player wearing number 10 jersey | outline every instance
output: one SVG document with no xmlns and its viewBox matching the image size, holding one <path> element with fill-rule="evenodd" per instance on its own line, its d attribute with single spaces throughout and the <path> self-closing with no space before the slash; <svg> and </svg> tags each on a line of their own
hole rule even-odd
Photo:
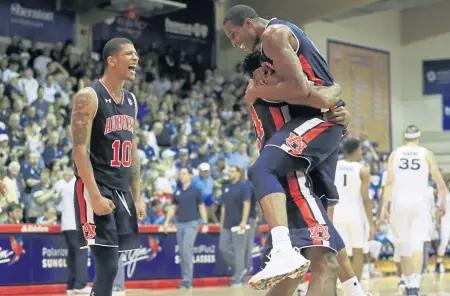
<svg viewBox="0 0 450 296">
<path fill-rule="evenodd" d="M 74 98 L 71 123 L 77 179 L 75 185 L 75 207 L 81 246 L 89 246 L 94 258 L 96 270 L 95 280 L 91 295 L 100 296 L 110 296 L 118 267 L 119 252 L 140 248 L 137 221 L 145 217 L 145 209 L 140 202 L 140 185 L 139 160 L 135 139 L 137 106 L 135 96 L 123 88 L 124 80 L 134 80 L 136 67 L 139 59 L 131 41 L 123 38 L 114 38 L 107 42 L 103 51 L 103 57 L 105 64 L 105 73 L 101 79 L 93 83 L 91 87 L 80 90 Z"/>
</svg>

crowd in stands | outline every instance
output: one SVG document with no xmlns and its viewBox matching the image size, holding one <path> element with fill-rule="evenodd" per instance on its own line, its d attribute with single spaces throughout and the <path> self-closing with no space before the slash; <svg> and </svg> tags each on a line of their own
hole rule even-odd
<svg viewBox="0 0 450 296">
<path fill-rule="evenodd" d="M 247 169 L 258 156 L 251 119 L 246 106 L 242 100 L 248 78 L 237 67 L 235 73 L 227 77 L 222 76 L 219 71 L 210 69 L 203 63 L 201 55 L 189 57 L 184 52 L 154 45 L 151 52 L 141 52 L 136 81 L 127 81 L 125 86 L 137 96 L 139 126 L 137 131 L 141 164 L 141 190 L 143 199 L 148 205 L 148 216 L 144 224 L 164 224 L 164 214 L 178 185 L 177 174 L 180 167 L 191 167 L 196 173 L 192 183 L 200 189 L 205 200 L 211 201 L 214 210 L 214 203 L 220 195 L 222 182 L 227 182 L 227 167 L 234 165 Z M 88 86 L 102 75 L 103 63 L 89 54 L 78 54 L 71 42 L 59 43 L 51 47 L 39 47 L 35 41 L 28 47 L 19 37 L 13 36 L 10 44 L 0 45 L 0 139 L 0 177 L 10 188 L 7 198 L 0 200 L 0 222 L 7 223 L 27 222 L 49 224 L 59 223 L 61 209 L 61 190 L 73 176 L 70 127 L 71 99 L 75 92 L 83 87 Z M 376 198 L 385 168 L 386 159 L 379 156 L 366 136 L 361 136 L 364 144 L 364 159 L 371 168 L 374 182 L 372 196 Z M 210 214 L 210 222 L 217 222 L 217 218 Z"/>
</svg>

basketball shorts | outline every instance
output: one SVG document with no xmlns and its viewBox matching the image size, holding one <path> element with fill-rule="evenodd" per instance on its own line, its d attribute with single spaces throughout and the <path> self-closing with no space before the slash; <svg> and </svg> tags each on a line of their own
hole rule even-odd
<svg viewBox="0 0 450 296">
<path fill-rule="evenodd" d="M 113 201 L 116 208 L 111 214 L 100 216 L 96 215 L 92 209 L 90 197 L 81 179 L 77 178 L 75 185 L 75 212 L 78 235 L 80 245 L 84 248 L 93 245 L 108 247 L 118 247 L 119 251 L 124 251 L 138 249 L 140 248 L 140 243 L 137 220 L 135 205 L 132 196 L 130 192 L 122 192 L 108 187 L 100 183 L 96 183 L 102 196 Z"/>
<path fill-rule="evenodd" d="M 336 254 L 338 250 L 345 248 L 342 239 L 328 218 L 327 213 L 320 199 L 317 198 L 310 189 L 309 180 L 302 175 L 297 174 L 297 172 L 289 173 L 285 178 L 280 178 L 280 181 L 285 189 L 287 199 L 286 203 L 288 218 L 288 224 L 292 246 L 300 249 L 304 253 L 305 248 L 316 247 L 324 247 L 328 248 Z M 269 235 L 263 250 L 263 254 L 262 258 L 266 259 L 262 261 L 262 269 L 265 266 L 267 257 L 272 249 L 272 237 Z"/>
<path fill-rule="evenodd" d="M 344 130 L 343 126 L 333 124 L 322 120 L 318 118 L 307 119 L 301 118 L 296 118 L 291 120 L 279 129 L 269 140 L 265 147 L 272 146 L 277 147 L 285 152 L 289 155 L 291 164 L 288 166 L 284 166 L 284 172 L 278 172 L 278 176 L 284 176 L 286 172 L 299 171 L 303 171 L 311 176 L 313 181 L 314 191 L 318 197 L 327 199 L 328 206 L 332 206 L 338 203 L 339 197 L 337 190 L 334 184 L 335 175 L 338 158 L 339 146 Z M 285 163 L 281 159 L 279 163 Z"/>
<path fill-rule="evenodd" d="M 368 234 L 366 228 L 367 228 L 365 223 L 361 223 L 358 219 L 354 221 L 340 222 L 334 222 L 335 227 L 345 243 L 347 254 L 352 257 L 352 249 L 363 249 L 367 248 L 368 253 Z"/>
</svg>

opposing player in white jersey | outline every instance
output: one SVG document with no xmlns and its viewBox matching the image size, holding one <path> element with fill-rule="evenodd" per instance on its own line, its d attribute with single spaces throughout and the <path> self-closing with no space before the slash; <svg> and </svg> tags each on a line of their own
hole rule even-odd
<svg viewBox="0 0 450 296">
<path fill-rule="evenodd" d="M 448 246 L 450 239 L 450 213 L 447 212 L 445 215 L 440 218 L 440 239 L 440 243 L 437 251 L 436 268 L 436 272 L 444 273 L 444 267 L 442 263 L 442 259 L 444 256 Z M 447 207 L 449 207 L 450 205 L 450 195 L 447 195 Z M 448 181 L 447 185 L 450 189 L 450 181 Z M 437 216 L 436 220 L 439 219 Z"/>
<path fill-rule="evenodd" d="M 335 183 L 340 197 L 340 201 L 334 208 L 333 222 L 336 228 L 343 239 L 347 249 L 347 254 L 352 257 L 352 266 L 356 276 L 360 279 L 362 272 L 364 261 L 364 248 L 368 246 L 369 236 L 368 226 L 366 221 L 367 219 L 372 237 L 376 231 L 373 222 L 372 205 L 372 201 L 369 197 L 370 175 L 369 169 L 363 166 L 360 162 L 362 158 L 361 143 L 359 139 L 349 139 L 343 143 L 343 148 L 345 155 L 344 159 L 338 161 L 336 172 Z"/>
<path fill-rule="evenodd" d="M 433 153 L 419 145 L 421 133 L 416 126 L 410 125 L 403 134 L 407 144 L 391 153 L 388 163 L 388 169 L 387 182 L 383 199 L 382 219 L 386 220 L 390 217 L 394 236 L 395 246 L 400 256 L 401 269 L 405 280 L 406 296 L 419 296 L 419 290 L 423 260 L 423 245 L 428 229 L 427 224 L 429 206 L 427 205 L 426 196 L 430 174 L 436 184 L 442 201 L 440 205 L 440 212 L 445 214 L 447 188 L 434 158 Z"/>
</svg>

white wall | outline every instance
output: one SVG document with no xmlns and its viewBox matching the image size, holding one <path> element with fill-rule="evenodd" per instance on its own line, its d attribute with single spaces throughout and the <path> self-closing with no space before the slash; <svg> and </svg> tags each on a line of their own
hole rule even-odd
<svg viewBox="0 0 450 296">
<path fill-rule="evenodd" d="M 402 51 L 400 43 L 400 21 L 399 12 L 391 11 L 382 13 L 340 21 L 334 23 L 318 22 L 312 23 L 305 26 L 305 30 L 310 39 L 314 42 L 323 55 L 327 56 L 327 40 L 331 39 L 369 47 L 390 52 L 391 80 L 391 114 L 393 147 L 398 146 L 401 142 L 401 136 L 404 125 L 402 107 L 403 88 L 402 85 Z"/>
</svg>

